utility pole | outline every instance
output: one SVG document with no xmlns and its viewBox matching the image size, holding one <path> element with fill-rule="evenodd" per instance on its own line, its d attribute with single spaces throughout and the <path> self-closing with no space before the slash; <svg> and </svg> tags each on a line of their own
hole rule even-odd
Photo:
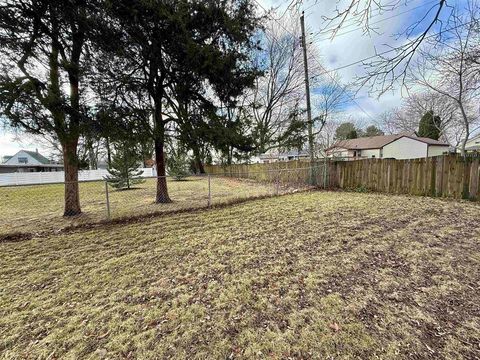
<svg viewBox="0 0 480 360">
<path fill-rule="evenodd" d="M 301 23 L 301 33 L 302 31 L 301 41 L 303 50 L 304 66 L 305 79 L 306 95 L 307 115 L 308 137 L 309 148 L 310 156 L 310 168 L 311 184 L 315 185 L 316 181 L 315 180 L 314 163 L 315 159 L 314 150 L 315 152 L 314 145 L 313 126 L 311 110 L 310 91 L 309 84 L 308 65 L 308 61 L 306 43 L 305 28 L 304 13 L 303 11 L 300 19 Z"/>
</svg>

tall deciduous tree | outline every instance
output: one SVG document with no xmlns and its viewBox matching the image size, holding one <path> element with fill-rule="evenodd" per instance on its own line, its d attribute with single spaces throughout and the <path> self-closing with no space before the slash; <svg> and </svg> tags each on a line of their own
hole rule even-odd
<svg viewBox="0 0 480 360">
<path fill-rule="evenodd" d="M 411 93 L 403 101 L 401 106 L 388 111 L 382 114 L 377 124 L 381 128 L 387 133 L 392 134 L 396 134 L 404 132 L 411 133 L 418 131 L 419 127 L 419 121 L 427 112 L 431 110 L 440 117 L 441 122 L 437 124 L 441 139 L 455 146 L 460 143 L 464 135 L 464 125 L 456 103 L 450 98 L 432 91 L 423 91 L 416 93 Z"/>
<path fill-rule="evenodd" d="M 411 81 L 441 96 L 449 99 L 454 103 L 462 121 L 465 136 L 461 144 L 461 153 L 465 156 L 465 145 L 471 133 L 473 123 L 479 119 L 477 103 L 480 98 L 480 81 L 478 67 L 471 63 L 470 56 L 476 47 L 476 37 L 479 27 L 478 18 L 479 10 L 477 6 L 466 13 L 456 11 L 449 19 L 448 25 L 450 29 L 441 39 L 431 40 L 419 53 L 415 71 L 411 76 Z"/>
<path fill-rule="evenodd" d="M 261 51 L 257 52 L 255 60 L 259 68 L 263 71 L 263 75 L 257 78 L 250 98 L 252 117 L 252 127 L 258 153 L 263 153 L 272 149 L 286 147 L 288 143 L 299 136 L 297 124 L 292 124 L 291 120 L 297 119 L 296 113 L 304 95 L 304 77 L 303 56 L 297 18 L 285 18 L 280 20 L 282 24 L 272 21 L 267 22 L 265 29 L 260 38 Z M 317 61 L 310 61 L 310 76 L 318 75 Z"/>
<path fill-rule="evenodd" d="M 92 22 L 97 11 L 97 1 L 90 0 L 2 0 L 0 7 L 0 55 L 2 59 L 3 67 L 0 77 L 0 106 L 1 112 L 13 126 L 31 133 L 53 137 L 59 141 L 62 149 L 65 172 L 65 204 L 64 213 L 67 217 L 81 213 L 78 183 L 78 163 L 77 148 L 85 118 L 82 102 L 83 80 L 89 65 L 86 47 L 93 29 Z"/>
</svg>

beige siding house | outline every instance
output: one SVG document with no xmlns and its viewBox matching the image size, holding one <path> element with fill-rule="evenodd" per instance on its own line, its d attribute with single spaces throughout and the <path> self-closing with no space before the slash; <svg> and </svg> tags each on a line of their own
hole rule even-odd
<svg viewBox="0 0 480 360">
<path fill-rule="evenodd" d="M 476 136 L 475 136 L 466 142 L 466 146 L 465 147 L 467 151 L 480 151 L 480 134 Z"/>
<path fill-rule="evenodd" d="M 408 133 L 389 135 L 369 137 L 339 141 L 327 150 L 327 156 L 333 158 L 341 158 L 347 160 L 351 160 L 369 158 L 383 158 L 406 159 L 421 158 L 441 155 L 449 151 L 450 144 L 427 138 L 419 137 L 414 134 Z"/>
</svg>

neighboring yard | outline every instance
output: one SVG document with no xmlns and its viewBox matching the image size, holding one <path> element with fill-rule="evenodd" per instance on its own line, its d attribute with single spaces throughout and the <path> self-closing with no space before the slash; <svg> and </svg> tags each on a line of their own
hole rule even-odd
<svg viewBox="0 0 480 360">
<path fill-rule="evenodd" d="M 261 358 L 341 358 L 394 358 L 471 359 L 480 358 L 480 233 L 478 204 L 417 197 L 333 192 L 311 192 L 261 200 L 216 210 L 167 216 L 129 225 L 117 225 L 0 245 L 0 358 L 186 358 L 190 359 Z"/>
<path fill-rule="evenodd" d="M 64 184 L 0 187 L 0 235 L 15 232 L 36 232 L 48 230 L 58 230 L 70 225 L 96 222 L 107 219 L 105 185 L 103 181 L 80 183 L 80 198 L 83 214 L 73 218 L 63 218 L 64 194 Z M 136 185 L 134 190 L 118 191 L 109 187 L 110 207 L 112 217 L 132 216 L 157 212 L 206 207 L 208 203 L 208 181 L 206 177 L 191 177 L 184 181 L 168 181 L 168 188 L 170 196 L 173 202 L 168 204 L 155 204 L 156 184 L 156 179 L 147 179 L 145 183 Z M 239 199 L 271 194 L 274 190 L 272 185 L 263 185 L 254 181 L 219 177 L 211 177 L 212 204 L 219 204 Z"/>
</svg>

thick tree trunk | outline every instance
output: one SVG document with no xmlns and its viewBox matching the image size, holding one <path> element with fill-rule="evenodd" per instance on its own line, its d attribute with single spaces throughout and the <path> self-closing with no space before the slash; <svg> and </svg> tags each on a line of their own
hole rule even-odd
<svg viewBox="0 0 480 360">
<path fill-rule="evenodd" d="M 79 194 L 78 172 L 77 149 L 77 141 L 69 141 L 62 144 L 63 157 L 64 161 L 65 185 L 65 201 L 64 216 L 74 216 L 81 213 Z"/>
<path fill-rule="evenodd" d="M 163 90 L 157 89 L 157 97 L 154 98 L 154 130 L 153 128 L 154 139 L 155 155 L 157 176 L 157 180 L 156 203 L 171 203 L 168 193 L 165 165 L 164 147 L 165 133 L 165 125 L 162 118 L 162 98 L 158 94 L 163 94 Z"/>
<path fill-rule="evenodd" d="M 198 170 L 199 174 L 205 174 L 205 171 L 203 163 L 200 158 L 196 160 L 197 165 L 196 166 Z"/>
<path fill-rule="evenodd" d="M 111 154 L 109 138 L 107 137 L 105 138 L 106 142 L 107 158 L 107 165 L 110 170 L 111 167 Z"/>
<path fill-rule="evenodd" d="M 461 152 L 461 156 L 466 159 L 466 145 L 470 136 L 470 127 L 469 120 L 462 102 L 458 101 L 459 105 L 464 122 L 465 130 L 465 136 L 463 140 L 462 139 Z"/>
<path fill-rule="evenodd" d="M 200 155 L 200 151 L 196 145 L 193 149 L 194 156 L 195 162 L 195 167 L 198 173 L 203 174 L 205 174 L 205 172 L 202 160 Z"/>
<path fill-rule="evenodd" d="M 166 177 L 165 166 L 164 145 L 163 140 L 159 139 L 155 139 L 155 153 L 157 176 L 157 182 L 156 203 L 170 203 L 171 199 L 169 198 Z"/>
</svg>

